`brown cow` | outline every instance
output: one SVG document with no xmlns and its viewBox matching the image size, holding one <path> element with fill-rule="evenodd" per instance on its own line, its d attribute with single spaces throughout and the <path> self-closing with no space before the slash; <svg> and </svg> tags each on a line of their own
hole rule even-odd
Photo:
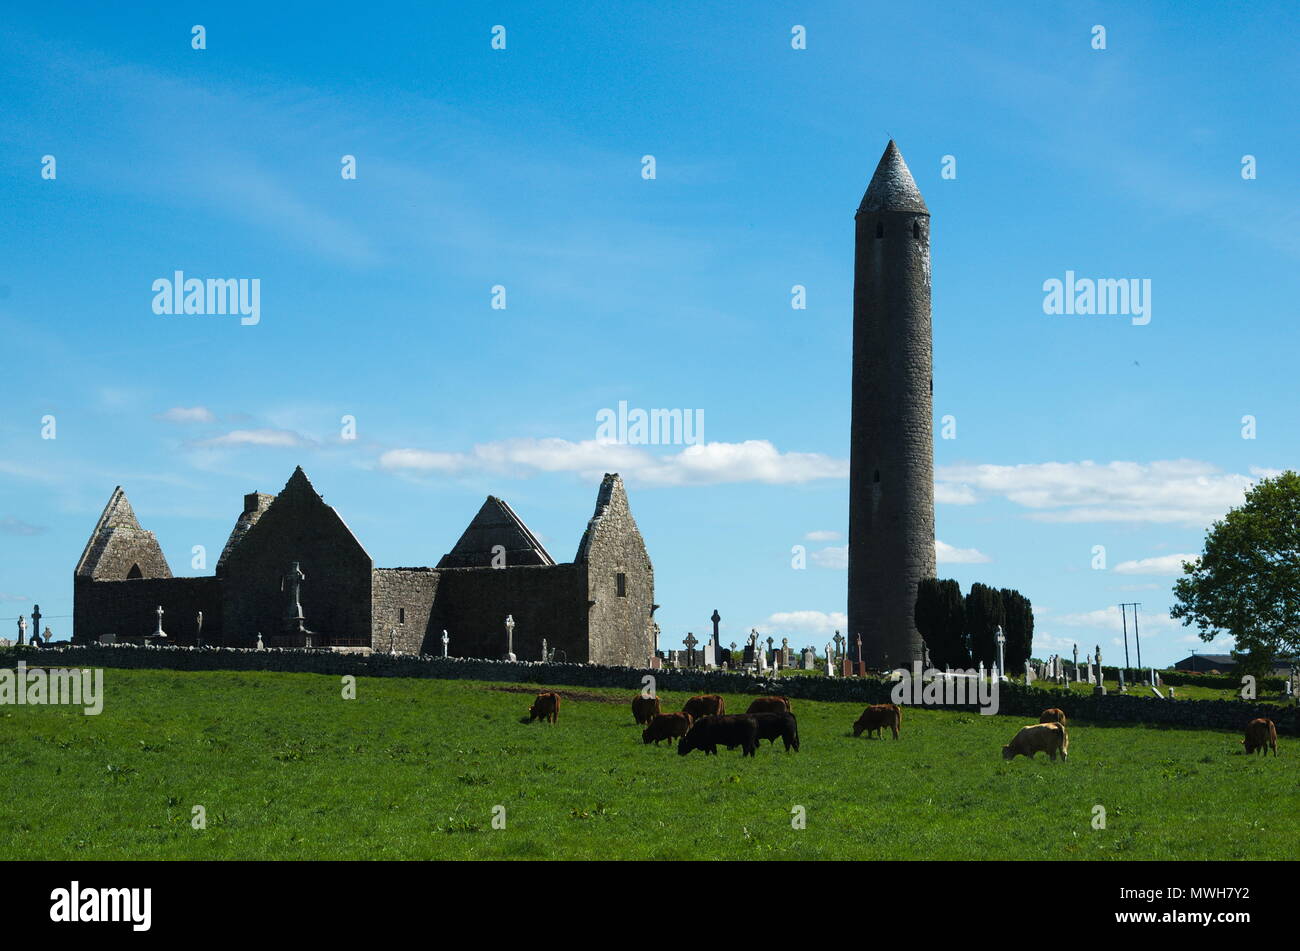
<svg viewBox="0 0 1300 951">
<path fill-rule="evenodd" d="M 791 712 L 790 702 L 787 698 L 775 696 L 759 697 L 752 701 L 745 714 L 766 713 L 787 713 Z"/>
<path fill-rule="evenodd" d="M 672 740 L 678 737 L 685 736 L 693 724 L 693 719 L 687 714 L 683 713 L 657 714 L 650 720 L 649 724 L 642 734 L 644 745 L 652 742 L 657 746 L 660 741 L 665 739 Z"/>
<path fill-rule="evenodd" d="M 1039 723 L 1059 723 L 1063 726 L 1068 726 L 1068 722 L 1066 714 L 1061 709 L 1053 707 L 1043 710 L 1040 716 Z"/>
<path fill-rule="evenodd" d="M 638 696 L 632 699 L 632 711 L 637 725 L 648 724 L 657 715 L 661 713 L 660 704 L 657 697 L 646 697 Z"/>
<path fill-rule="evenodd" d="M 701 695 L 690 698 L 683 707 L 683 712 L 689 714 L 694 721 L 706 716 L 714 715 L 719 716 L 724 715 L 725 705 L 722 697 L 718 695 Z"/>
<path fill-rule="evenodd" d="M 1277 741 L 1276 726 L 1272 720 L 1265 718 L 1256 718 L 1247 725 L 1243 742 L 1247 754 L 1258 752 L 1262 753 L 1266 756 L 1270 747 L 1275 757 L 1277 754 Z"/>
<path fill-rule="evenodd" d="M 529 717 L 525 722 L 530 723 L 537 719 L 546 720 L 553 724 L 557 722 L 561 697 L 555 692 L 543 692 L 537 694 L 534 702 L 529 709 Z"/>
<path fill-rule="evenodd" d="M 853 725 L 854 737 L 860 736 L 863 731 L 867 731 L 869 736 L 874 732 L 877 736 L 883 739 L 883 728 L 887 726 L 891 729 L 894 739 L 898 739 L 901 727 L 901 710 L 898 705 L 891 703 L 868 706 Z"/>
<path fill-rule="evenodd" d="M 1046 751 L 1054 762 L 1059 751 L 1062 761 L 1068 760 L 1068 733 L 1066 727 L 1059 723 L 1041 723 L 1023 727 L 1008 745 L 1002 747 L 1002 756 L 1006 761 L 1022 754 L 1032 759 L 1037 752 Z"/>
</svg>

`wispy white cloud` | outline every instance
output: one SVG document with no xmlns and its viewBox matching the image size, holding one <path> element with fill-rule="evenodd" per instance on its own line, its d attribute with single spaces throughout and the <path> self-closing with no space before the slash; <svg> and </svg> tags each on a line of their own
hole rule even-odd
<svg viewBox="0 0 1300 951">
<path fill-rule="evenodd" d="M 162 413 L 156 414 L 155 418 L 162 421 L 179 424 L 209 423 L 214 422 L 216 418 L 212 412 L 203 406 L 189 407 L 178 407 L 170 408 Z"/>
<path fill-rule="evenodd" d="M 1259 469 L 1247 475 L 1225 472 L 1210 463 L 1182 459 L 1145 463 L 1116 461 L 1101 465 L 1092 461 L 1035 463 L 1015 465 L 957 465 L 940 467 L 937 477 L 939 484 L 971 492 L 978 498 L 1000 497 L 1030 510 L 1028 517 L 1037 521 L 1067 523 L 1113 522 L 1170 523 L 1202 526 L 1222 516 L 1229 508 L 1242 503 L 1246 489 L 1259 477 Z"/>
<path fill-rule="evenodd" d="M 45 527 L 31 524 L 11 516 L 0 518 L 0 533 L 5 534 L 24 536 L 33 536 L 42 534 L 49 530 Z"/>
<path fill-rule="evenodd" d="M 829 530 L 816 530 L 806 533 L 805 540 L 812 541 L 834 541 L 840 539 L 840 532 Z"/>
<path fill-rule="evenodd" d="M 451 475 L 479 471 L 525 476 L 541 472 L 573 472 L 589 478 L 607 471 L 619 471 L 628 480 L 651 486 L 707 485 L 742 482 L 794 484 L 829 478 L 843 478 L 847 473 L 847 462 L 816 453 L 780 452 L 767 440 L 750 440 L 739 443 L 710 443 L 688 446 L 675 453 L 657 454 L 625 444 L 592 440 L 574 442 L 558 438 L 523 438 L 476 445 L 470 452 L 448 452 L 406 448 L 386 451 L 379 458 L 379 466 L 388 471 Z"/>
<path fill-rule="evenodd" d="M 1182 566 L 1183 562 L 1195 561 L 1199 556 L 1192 553 L 1172 554 L 1122 562 L 1116 565 L 1113 569 L 1114 573 L 1133 575 L 1178 575 L 1182 573 Z"/>
<path fill-rule="evenodd" d="M 988 555 L 974 548 L 959 548 L 948 544 L 940 540 L 936 540 L 935 544 L 936 550 L 936 560 L 938 564 L 968 564 L 987 563 L 992 560 Z"/>
<path fill-rule="evenodd" d="M 831 546 L 812 553 L 811 558 L 814 563 L 820 567 L 844 570 L 848 565 L 848 545 L 842 546 Z"/>
<path fill-rule="evenodd" d="M 200 447 L 243 447 L 266 448 L 305 448 L 315 444 L 314 440 L 293 431 L 267 428 L 236 430 L 211 438 L 197 441 L 193 445 Z"/>
<path fill-rule="evenodd" d="M 812 636 L 833 635 L 836 630 L 844 630 L 847 626 L 847 615 L 842 612 L 826 612 L 815 610 L 801 610 L 797 611 L 774 613 L 766 619 L 764 627 L 780 632 L 788 632 Z"/>
</svg>

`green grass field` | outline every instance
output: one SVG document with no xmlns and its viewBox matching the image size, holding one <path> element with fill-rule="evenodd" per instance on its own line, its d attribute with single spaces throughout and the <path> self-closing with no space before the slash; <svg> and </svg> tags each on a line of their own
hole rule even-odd
<svg viewBox="0 0 1300 951">
<path fill-rule="evenodd" d="M 906 708 L 901 741 L 851 738 L 859 705 L 795 701 L 803 748 L 796 754 L 765 742 L 754 759 L 723 750 L 716 758 L 643 745 L 627 704 L 633 692 L 559 687 L 584 699 L 565 698 L 558 725 L 519 723 L 532 697 L 514 687 L 462 681 L 359 679 L 356 700 L 343 700 L 339 678 L 306 674 L 105 670 L 105 674 L 105 709 L 97 718 L 61 707 L 0 706 L 0 858 L 75 859 L 655 858 L 670 859 L 1242 859 L 1295 858 L 1300 835 L 1300 745 L 1283 736 L 1278 758 L 1245 757 L 1236 733 L 1071 723 L 1070 762 L 1001 760 L 1000 748 L 1026 720 Z M 207 829 L 190 827 L 195 804 L 206 808 Z M 728 712 L 742 712 L 749 698 L 727 694 Z M 1094 806 L 1105 807 L 1107 829 L 1093 829 Z M 664 709 L 679 709 L 685 694 L 663 694 Z M 806 809 L 806 829 L 791 828 L 795 806 Z M 505 829 L 492 828 L 496 806 L 504 807 Z"/>
</svg>

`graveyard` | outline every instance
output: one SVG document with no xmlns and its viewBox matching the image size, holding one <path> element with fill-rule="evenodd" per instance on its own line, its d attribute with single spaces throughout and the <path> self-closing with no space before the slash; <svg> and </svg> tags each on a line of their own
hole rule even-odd
<svg viewBox="0 0 1300 951">
<path fill-rule="evenodd" d="M 540 685 L 435 678 L 359 677 L 354 699 L 344 699 L 339 677 L 307 673 L 106 669 L 106 705 L 98 717 L 58 705 L 0 707 L 0 859 L 964 859 L 1193 860 L 1293 858 L 1300 809 L 1300 768 L 1288 734 L 1276 758 L 1243 755 L 1239 732 L 1070 721 L 1070 760 L 1002 760 L 999 751 L 1026 719 L 906 707 L 899 741 L 851 737 L 861 703 L 794 700 L 802 742 L 799 753 L 764 743 L 753 759 L 737 751 L 679 756 L 671 746 L 644 745 L 628 706 L 634 690 L 557 686 L 564 702 L 556 725 L 518 722 Z M 679 710 L 689 693 L 661 691 L 663 710 Z M 749 695 L 723 692 L 729 711 L 743 711 Z"/>
</svg>

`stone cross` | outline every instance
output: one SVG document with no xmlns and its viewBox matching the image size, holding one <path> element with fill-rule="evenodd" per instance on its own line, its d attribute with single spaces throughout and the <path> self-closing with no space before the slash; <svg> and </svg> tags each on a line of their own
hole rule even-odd
<svg viewBox="0 0 1300 951">
<path fill-rule="evenodd" d="M 164 610 L 160 604 L 156 609 L 157 621 L 157 628 L 154 633 L 156 637 L 165 637 L 166 635 L 162 627 L 162 619 L 164 612 Z"/>
<path fill-rule="evenodd" d="M 684 637 L 683 643 L 687 648 L 687 662 L 688 666 L 695 666 L 695 662 L 694 649 L 698 641 L 692 633 L 689 631 L 685 639 Z"/>
<path fill-rule="evenodd" d="M 442 656 L 445 658 L 448 657 L 448 647 L 450 638 L 448 632 L 444 629 L 441 640 L 443 647 L 443 652 Z"/>
<path fill-rule="evenodd" d="M 394 627 L 390 631 L 390 654 L 396 654 L 395 639 L 396 632 Z"/>
<path fill-rule="evenodd" d="M 1076 669 L 1076 682 L 1078 679 L 1078 648 L 1077 643 L 1073 645 L 1073 659 L 1074 665 Z"/>
<path fill-rule="evenodd" d="M 769 652 L 773 649 L 774 639 L 771 635 L 766 638 L 767 647 Z"/>
<path fill-rule="evenodd" d="M 196 620 L 196 646 L 202 646 L 202 640 L 201 635 L 203 620 L 203 615 L 201 610 L 197 613 Z"/>
<path fill-rule="evenodd" d="M 548 643 L 547 638 L 544 637 L 542 640 L 542 661 L 545 662 L 548 660 Z"/>
<path fill-rule="evenodd" d="M 857 651 L 856 658 L 859 663 L 861 663 L 863 659 L 862 650 L 862 639 L 860 633 L 856 635 L 856 645 Z"/>
<path fill-rule="evenodd" d="M 827 659 L 826 663 L 827 667 L 827 676 L 833 678 L 834 676 L 834 659 L 832 650 L 832 646 L 829 642 L 826 646 L 826 655 Z"/>
<path fill-rule="evenodd" d="M 719 643 L 719 627 L 721 619 L 719 612 L 715 609 L 712 614 L 710 620 L 713 626 L 713 639 L 715 644 Z"/>
<path fill-rule="evenodd" d="M 40 630 L 40 623 L 41 613 L 38 604 L 33 606 L 32 619 L 32 630 L 33 636 L 39 634 Z"/>
<path fill-rule="evenodd" d="M 25 617 L 20 615 L 18 619 L 18 634 L 17 645 L 21 646 L 25 644 L 26 621 Z"/>
<path fill-rule="evenodd" d="M 790 656 L 790 650 L 787 637 L 783 637 L 781 650 L 782 660 L 788 667 Z"/>
<path fill-rule="evenodd" d="M 290 621 L 301 622 L 305 619 L 300 601 L 300 591 L 301 583 L 306 580 L 305 575 L 301 570 L 299 562 L 293 561 L 288 573 L 282 577 L 281 592 L 285 591 L 287 586 L 291 596 L 289 609 L 287 615 Z"/>
<path fill-rule="evenodd" d="M 261 632 L 258 632 L 257 640 L 256 649 L 260 651 L 265 649 Z"/>
<path fill-rule="evenodd" d="M 843 652 L 843 646 L 846 640 L 837 629 L 833 639 L 835 646 L 835 651 L 837 655 L 841 655 Z"/>
</svg>

